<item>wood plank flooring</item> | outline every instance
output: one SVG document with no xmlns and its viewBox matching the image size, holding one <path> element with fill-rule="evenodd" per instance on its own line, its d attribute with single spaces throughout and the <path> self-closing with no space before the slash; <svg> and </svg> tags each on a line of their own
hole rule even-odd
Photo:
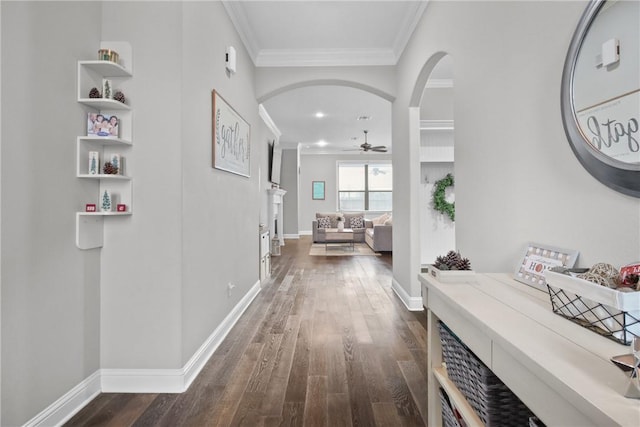
<svg viewBox="0 0 640 427">
<path fill-rule="evenodd" d="M 263 284 L 263 289 L 205 366 L 188 390 L 180 394 L 101 394 L 67 422 L 65 426 L 265 426 L 390 426 L 425 426 L 427 418 L 426 373 L 426 318 L 423 312 L 409 313 L 391 289 L 391 255 L 330 257 L 308 255 L 311 243 L 307 235 L 298 240 L 287 240 L 280 257 L 273 257 L 272 279 Z"/>
</svg>

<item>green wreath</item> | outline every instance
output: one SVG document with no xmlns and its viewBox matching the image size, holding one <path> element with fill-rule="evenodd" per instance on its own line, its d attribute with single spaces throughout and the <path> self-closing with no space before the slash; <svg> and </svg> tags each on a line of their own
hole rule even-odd
<svg viewBox="0 0 640 427">
<path fill-rule="evenodd" d="M 451 220 L 455 222 L 455 202 L 451 203 L 446 201 L 445 196 L 445 192 L 447 187 L 454 186 L 454 179 L 453 175 L 449 173 L 442 179 L 436 182 L 434 186 L 433 197 L 433 208 L 440 213 L 448 215 Z"/>
</svg>

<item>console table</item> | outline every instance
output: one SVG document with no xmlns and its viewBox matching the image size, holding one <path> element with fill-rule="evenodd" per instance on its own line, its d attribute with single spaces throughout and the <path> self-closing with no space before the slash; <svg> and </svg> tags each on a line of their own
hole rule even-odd
<svg viewBox="0 0 640 427">
<path fill-rule="evenodd" d="M 513 280 L 509 274 L 476 274 L 474 278 L 456 283 L 442 283 L 423 273 L 418 277 L 422 285 L 423 303 L 427 311 L 428 366 L 430 371 L 428 378 L 428 426 L 442 426 L 441 405 L 438 396 L 438 389 L 442 383 L 465 417 L 469 426 L 482 425 L 452 383 L 448 382 L 442 364 L 441 346 L 438 333 L 437 321 L 441 320 L 549 427 L 556 426 L 640 426 L 640 401 L 623 397 L 628 383 L 628 376 L 609 361 L 612 356 L 629 353 L 631 347 L 620 345 L 552 313 L 548 294 Z"/>
</svg>

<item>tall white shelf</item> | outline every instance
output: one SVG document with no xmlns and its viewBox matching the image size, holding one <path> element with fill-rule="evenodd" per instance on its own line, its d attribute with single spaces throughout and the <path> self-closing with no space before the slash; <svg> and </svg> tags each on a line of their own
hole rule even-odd
<svg viewBox="0 0 640 427">
<path fill-rule="evenodd" d="M 131 106 L 112 99 L 88 98 L 89 91 L 94 87 L 101 90 L 103 79 L 107 78 L 111 81 L 114 92 L 122 88 L 132 76 L 132 49 L 128 42 L 102 42 L 100 48 L 114 49 L 120 56 L 119 63 L 99 60 L 78 61 L 77 72 L 77 102 L 86 106 L 86 114 L 93 112 L 118 117 L 119 137 L 77 136 L 76 178 L 95 182 L 95 197 L 83 203 L 95 203 L 97 212 L 80 211 L 76 213 L 76 246 L 81 249 L 90 249 L 102 247 L 104 240 L 104 218 L 130 216 L 133 211 L 133 190 L 132 178 L 128 174 L 129 166 L 128 161 L 132 143 L 132 111 Z M 89 151 L 99 152 L 100 169 L 107 158 L 114 154 L 120 154 L 122 160 L 119 174 L 115 175 L 101 174 L 89 174 Z M 106 212 L 100 212 L 100 196 L 106 189 L 111 193 L 113 210 Z M 126 211 L 120 212 L 115 210 L 116 204 L 126 204 Z"/>
</svg>

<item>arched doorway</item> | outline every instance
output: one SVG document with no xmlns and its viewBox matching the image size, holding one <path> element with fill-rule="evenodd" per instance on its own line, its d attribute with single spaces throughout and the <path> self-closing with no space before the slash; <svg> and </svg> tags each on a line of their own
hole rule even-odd
<svg viewBox="0 0 640 427">
<path fill-rule="evenodd" d="M 284 220 L 283 229 L 285 237 L 290 236 L 312 234 L 311 225 L 317 212 L 334 212 L 344 210 L 340 205 L 342 199 L 337 194 L 337 175 L 338 164 L 353 163 L 364 163 L 372 170 L 378 170 L 383 163 L 391 167 L 391 104 L 393 97 L 386 93 L 360 83 L 341 80 L 313 80 L 292 84 L 272 91 L 260 99 L 262 105 L 282 134 L 279 141 L 283 151 L 283 181 L 280 186 L 288 192 L 284 202 Z M 373 208 L 379 204 L 376 199 L 372 205 L 371 196 L 374 191 L 367 191 L 368 203 L 361 210 L 365 211 L 365 218 L 369 219 L 392 210 L 391 199 L 388 208 Z M 364 130 L 368 131 L 368 143 L 374 146 L 388 146 L 387 152 L 363 152 L 360 147 L 364 140 Z M 312 197 L 311 191 L 313 182 L 322 182 L 325 192 L 321 198 Z M 293 172 L 286 174 L 285 169 Z"/>
<path fill-rule="evenodd" d="M 411 107 L 415 109 L 414 117 L 420 117 L 411 123 L 411 127 L 419 127 L 419 165 L 419 182 L 416 183 L 419 202 L 415 207 L 419 225 L 419 242 L 414 247 L 418 253 L 413 255 L 413 259 L 419 259 L 420 267 L 433 263 L 437 256 L 455 248 L 455 222 L 447 215 L 433 209 L 433 193 L 436 183 L 451 174 L 455 179 L 454 170 L 453 64 L 452 56 L 440 51 L 431 57 L 424 66 L 414 89 Z M 448 187 L 445 192 L 445 199 L 450 203 L 455 201 L 453 187 Z"/>
</svg>

